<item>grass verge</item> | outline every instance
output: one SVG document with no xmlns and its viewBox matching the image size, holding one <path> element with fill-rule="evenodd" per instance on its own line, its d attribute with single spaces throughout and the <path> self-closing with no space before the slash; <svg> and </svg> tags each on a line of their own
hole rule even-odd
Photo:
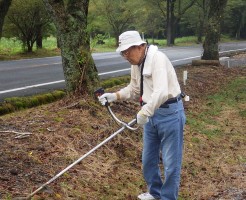
<svg viewBox="0 0 246 200">
<path fill-rule="evenodd" d="M 32 96 L 24 97 L 16 97 L 6 98 L 3 103 L 0 103 L 0 116 L 6 114 L 21 110 L 28 108 L 30 108 L 44 104 L 53 102 L 66 96 L 66 92 L 58 90 L 50 93 L 46 93 Z M 130 76 L 123 76 L 121 77 L 113 78 L 105 80 L 101 82 L 101 86 L 105 89 L 112 88 L 116 86 L 120 86 L 120 85 L 128 83 L 130 80 Z"/>
<path fill-rule="evenodd" d="M 193 129 L 199 133 L 205 134 L 210 137 L 224 133 L 223 132 L 223 126 L 228 123 L 222 124 L 215 119 L 221 116 L 224 110 L 230 108 L 237 112 L 240 117 L 245 119 L 246 108 L 240 105 L 246 103 L 246 77 L 242 77 L 236 79 L 229 84 L 220 92 L 213 95 L 209 95 L 206 100 L 206 104 L 202 107 L 202 112 L 196 115 L 192 115 L 188 118 L 187 123 Z"/>
<path fill-rule="evenodd" d="M 203 81 L 203 89 L 204 95 L 200 101 L 194 102 L 194 98 L 191 103 L 197 105 L 187 110 L 187 123 L 185 133 L 185 141 L 182 179 L 180 195 L 180 200 L 211 199 L 233 199 L 237 197 L 243 199 L 245 189 L 243 180 L 246 161 L 246 155 L 244 149 L 244 145 L 246 141 L 245 135 L 246 105 L 246 81 L 245 72 L 237 75 L 239 76 L 232 78 L 229 82 L 224 79 L 221 83 L 222 77 L 228 77 L 223 74 L 217 79 L 218 83 L 216 83 L 216 79 Z M 216 91 L 208 94 L 204 91 L 208 91 L 211 89 L 206 89 L 205 85 L 209 85 L 214 88 L 217 88 Z M 193 84 L 192 92 L 201 82 L 197 84 Z M 196 74 L 201 76 L 201 72 Z"/>
<path fill-rule="evenodd" d="M 66 95 L 67 94 L 63 91 L 57 91 L 59 90 L 48 93 L 42 94 L 26 97 L 18 97 L 6 98 L 3 103 L 0 104 L 0 115 L 2 115 L 16 111 L 22 110 L 28 108 L 34 107 L 40 105 L 52 102 L 57 100 L 60 99 Z"/>
</svg>

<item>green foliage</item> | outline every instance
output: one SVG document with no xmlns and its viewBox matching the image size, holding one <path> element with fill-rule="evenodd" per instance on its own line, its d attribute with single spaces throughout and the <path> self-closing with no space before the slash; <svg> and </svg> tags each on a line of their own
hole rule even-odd
<svg viewBox="0 0 246 200">
<path fill-rule="evenodd" d="M 5 103 L 1 105 L 0 108 L 0 115 L 6 114 L 9 113 L 16 111 L 15 110 L 14 106 L 9 103 Z"/>
<path fill-rule="evenodd" d="M 5 54 L 12 55 L 18 53 L 22 51 L 22 45 L 21 41 L 16 38 L 8 38 L 2 37 L 0 41 L 0 54 Z"/>
<path fill-rule="evenodd" d="M 97 34 L 95 37 L 90 40 L 90 46 L 92 49 L 99 43 L 104 43 L 105 36 L 104 36 L 101 34 Z"/>
<path fill-rule="evenodd" d="M 129 83 L 130 79 L 130 77 L 129 76 L 126 76 L 122 77 L 108 79 L 106 80 L 101 82 L 101 86 L 104 88 L 109 88 L 123 84 L 128 83 Z"/>
<path fill-rule="evenodd" d="M 112 34 L 112 36 L 116 38 L 116 42 L 118 40 L 118 36 L 124 31 L 128 29 L 133 29 L 131 28 L 135 26 L 135 20 L 137 17 L 139 13 L 140 9 L 139 4 L 140 6 L 139 1 L 135 1 L 117 0 L 119 1 L 111 0 L 95 0 L 90 3 L 89 12 L 89 21 L 91 21 L 89 30 L 90 30 L 92 34 L 96 34 L 99 33 L 99 30 L 108 33 Z"/>
<path fill-rule="evenodd" d="M 134 1 L 126 0 L 117 1 L 113 0 L 91 0 L 89 8 L 88 25 L 87 30 L 91 37 L 91 48 L 93 52 L 111 51 L 111 49 L 116 47 L 117 38 L 120 33 L 126 30 L 135 29 L 144 34 L 150 43 L 157 43 L 161 45 L 166 45 L 166 42 L 162 43 L 155 40 L 164 39 L 166 34 L 166 1 L 156 0 L 157 1 L 138 0 Z M 197 42 L 196 36 L 200 35 L 202 38 L 202 35 L 205 31 L 204 27 L 206 24 L 209 10 L 208 1 L 199 0 L 183 15 L 178 24 L 177 31 L 178 36 L 181 37 L 191 35 L 195 36 L 194 42 Z M 243 0 L 228 0 L 228 4 L 224 16 L 224 22 L 222 28 L 223 34 L 239 38 L 246 38 L 246 2 Z M 48 16 L 45 12 L 40 0 L 13 0 L 13 5 L 12 5 L 8 15 L 11 16 L 14 10 L 19 15 L 18 19 L 21 19 L 22 23 L 26 22 L 31 24 L 29 20 L 33 17 L 29 16 L 30 10 L 35 11 L 34 7 L 39 5 L 42 16 L 42 20 Z M 9 22 L 9 17 L 6 17 L 4 29 L 4 35 L 7 37 L 21 38 L 20 30 L 16 29 L 14 24 Z M 3 39 L 1 42 L 0 54 L 3 50 L 7 54 L 11 54 L 15 52 L 21 52 L 23 45 L 17 44 L 22 40 L 13 39 L 13 43 L 18 46 L 13 50 L 12 46 L 2 48 Z M 47 23 L 42 29 L 43 36 L 45 37 L 50 34 L 56 35 L 56 31 L 53 23 Z M 185 0 L 183 1 L 175 1 L 175 16 L 179 17 L 180 13 L 178 7 L 182 11 L 189 3 L 191 1 Z M 106 43 L 102 45 L 96 44 L 98 39 L 102 40 Z M 30 32 L 27 28 L 25 31 Z M 179 40 L 176 38 L 175 43 Z M 64 3 L 67 5 L 68 1 Z"/>
<path fill-rule="evenodd" d="M 29 51 L 27 52 L 32 52 L 32 49 L 35 41 L 37 40 L 38 34 L 43 34 L 41 33 L 45 31 L 45 27 L 49 22 L 49 18 L 47 14 L 43 4 L 41 0 L 13 0 L 10 8 L 7 15 L 7 19 L 4 27 L 5 31 L 5 35 L 9 37 L 16 37 L 20 40 L 22 41 L 22 45 L 23 49 Z"/>
<path fill-rule="evenodd" d="M 15 37 L 8 38 L 4 37 L 2 37 L 0 41 L 0 54 L 5 54 L 14 55 L 22 52 L 22 41 Z M 57 45 L 57 40 L 55 37 L 51 36 L 50 37 L 44 38 L 43 41 L 43 48 L 48 50 L 52 50 L 56 49 Z"/>
<path fill-rule="evenodd" d="M 108 34 L 102 35 L 103 34 L 98 34 L 93 37 L 91 37 L 90 46 L 92 52 L 104 52 L 115 51 L 116 47 L 116 43 L 115 38 L 110 37 Z"/>
<path fill-rule="evenodd" d="M 0 104 L 0 115 L 1 115 L 24 109 L 34 107 L 43 104 L 52 102 L 61 98 L 65 96 L 67 94 L 63 91 L 55 91 L 51 93 L 41 94 L 29 97 L 18 97 L 6 98 L 4 102 Z"/>
<path fill-rule="evenodd" d="M 149 38 L 148 41 L 152 43 L 156 43 L 155 39 L 164 37 L 164 33 L 166 29 L 165 24 L 166 26 L 166 2 L 161 0 L 153 1 L 146 0 L 140 2 L 141 7 L 140 9 L 141 17 L 137 18 L 136 20 L 137 22 L 135 26 L 139 29 L 140 32 L 144 32 L 145 35 Z"/>
<path fill-rule="evenodd" d="M 224 22 L 222 28 L 222 30 L 231 37 L 233 37 L 237 39 L 246 38 L 246 1 L 244 0 L 228 0 L 228 3 L 225 11 L 224 18 Z"/>
<path fill-rule="evenodd" d="M 175 43 L 177 45 L 181 44 L 182 45 L 191 44 L 195 44 L 197 42 L 197 38 L 194 36 L 188 36 L 184 37 L 176 38 Z"/>
<path fill-rule="evenodd" d="M 57 38 L 53 36 L 48 36 L 50 37 L 45 37 L 43 40 L 43 48 L 50 50 L 56 49 L 57 47 Z"/>
<path fill-rule="evenodd" d="M 32 53 L 26 53 L 28 52 L 23 53 L 22 44 L 22 42 L 16 38 L 8 38 L 2 37 L 0 41 L 0 60 L 12 60 L 16 59 L 29 58 L 44 57 L 55 56 L 60 55 L 60 51 L 61 50 L 57 49 L 57 43 L 56 38 L 51 36 L 44 39 L 43 40 L 43 48 L 41 49 L 36 49 L 36 47 Z"/>
</svg>

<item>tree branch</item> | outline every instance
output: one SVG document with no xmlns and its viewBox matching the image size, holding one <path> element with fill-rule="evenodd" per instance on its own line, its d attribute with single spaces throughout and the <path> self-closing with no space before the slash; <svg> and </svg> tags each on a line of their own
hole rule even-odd
<svg viewBox="0 0 246 200">
<path fill-rule="evenodd" d="M 15 138 L 18 139 L 20 139 L 28 137 L 33 133 L 27 132 L 20 132 L 9 130 L 5 131 L 1 131 L 0 129 L 0 133 L 11 133 L 16 134 Z"/>
</svg>

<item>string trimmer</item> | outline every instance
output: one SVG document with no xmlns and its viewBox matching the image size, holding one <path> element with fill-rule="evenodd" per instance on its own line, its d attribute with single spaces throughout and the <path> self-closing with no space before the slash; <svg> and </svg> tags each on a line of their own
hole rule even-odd
<svg viewBox="0 0 246 200">
<path fill-rule="evenodd" d="M 43 190 L 46 189 L 47 185 L 48 185 L 54 181 L 59 177 L 62 175 L 75 165 L 82 161 L 82 160 L 88 156 L 103 145 L 120 133 L 126 128 L 133 131 L 138 129 L 138 127 L 133 128 L 132 126 L 135 124 L 136 124 L 136 119 L 134 119 L 128 123 L 124 122 L 117 118 L 115 114 L 112 111 L 108 102 L 105 105 L 110 114 L 117 123 L 122 126 L 122 127 L 107 138 L 82 156 L 77 160 L 68 166 L 48 181 L 42 185 L 37 189 L 26 197 L 17 197 L 12 200 L 30 200 L 34 195 Z M 95 96 L 97 97 L 103 94 L 104 92 L 105 91 L 101 88 L 96 91 L 95 92 Z"/>
</svg>

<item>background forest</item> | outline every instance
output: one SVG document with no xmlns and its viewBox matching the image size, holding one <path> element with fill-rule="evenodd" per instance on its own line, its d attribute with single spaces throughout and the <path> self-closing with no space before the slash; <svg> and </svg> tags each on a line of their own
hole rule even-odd
<svg viewBox="0 0 246 200">
<path fill-rule="evenodd" d="M 126 30 L 135 29 L 141 33 L 143 38 L 148 40 L 149 43 L 157 43 L 161 45 L 167 44 L 169 46 L 174 45 L 177 38 L 186 37 L 187 41 L 191 35 L 193 42 L 202 43 L 208 22 L 209 0 L 177 0 L 173 1 L 157 0 L 91 0 L 89 5 L 88 20 L 88 25 L 87 30 L 91 38 L 91 47 L 108 42 L 109 47 L 115 47 L 117 43 L 117 39 L 120 33 Z M 7 38 L 12 38 L 17 44 L 20 40 L 24 50 L 29 52 L 33 51 L 34 44 L 38 48 L 42 48 L 42 40 L 51 36 L 56 37 L 56 29 L 44 6 L 42 0 L 13 0 L 4 22 L 2 37 Z M 239 39 L 246 39 L 246 0 L 228 0 L 221 22 L 221 33 L 223 38 Z M 158 40 L 167 40 L 165 43 Z"/>
</svg>

